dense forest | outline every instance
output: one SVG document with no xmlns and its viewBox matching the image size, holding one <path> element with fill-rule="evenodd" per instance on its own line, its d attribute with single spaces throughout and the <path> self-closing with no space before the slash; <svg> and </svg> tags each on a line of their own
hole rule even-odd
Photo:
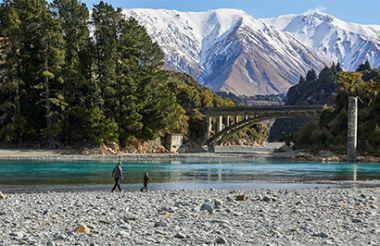
<svg viewBox="0 0 380 246">
<path fill-rule="evenodd" d="M 305 125 L 299 128 L 299 132 L 292 134 L 283 133 L 282 140 L 289 144 L 293 143 L 293 149 L 303 149 L 305 148 L 312 149 L 316 152 L 323 149 L 327 149 L 339 153 L 345 153 L 347 149 L 347 117 L 348 97 L 359 97 L 358 110 L 358 141 L 357 148 L 359 154 L 379 156 L 380 152 L 380 67 L 372 70 L 368 62 L 363 64 L 354 72 L 347 72 L 339 71 L 338 77 L 334 77 L 336 88 L 330 100 L 333 104 L 333 106 L 326 105 L 317 120 L 310 121 Z"/>
<path fill-rule="evenodd" d="M 189 138 L 200 138 L 205 128 L 204 115 L 197 111 L 193 115 L 187 116 L 185 109 L 189 108 L 223 106 L 235 106 L 235 102 L 220 97 L 210 90 L 198 84 L 195 79 L 188 75 L 163 70 L 163 61 L 164 55 L 157 43 L 152 42 L 145 29 L 133 18 L 127 19 L 122 15 L 120 7 L 116 9 L 102 1 L 94 6 L 90 15 L 86 5 L 77 0 L 56 0 L 49 2 L 42 0 L 3 0 L 0 10 L 0 143 L 8 143 L 18 147 L 35 146 L 54 148 L 68 146 L 88 146 L 114 141 L 123 146 L 134 140 L 142 141 L 154 139 L 167 133 L 184 133 Z"/>
</svg>

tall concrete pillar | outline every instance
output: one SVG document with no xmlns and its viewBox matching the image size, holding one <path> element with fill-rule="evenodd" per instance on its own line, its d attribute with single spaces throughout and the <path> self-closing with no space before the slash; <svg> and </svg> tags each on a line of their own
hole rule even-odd
<svg viewBox="0 0 380 246">
<path fill-rule="evenodd" d="M 210 132 L 212 131 L 212 117 L 210 115 L 206 114 L 206 120 L 207 128 L 204 135 L 204 140 L 208 140 L 210 136 Z"/>
<path fill-rule="evenodd" d="M 221 131 L 222 131 L 222 126 L 223 116 L 219 115 L 221 116 L 217 116 L 216 119 L 216 128 L 215 133 L 217 133 Z"/>
<path fill-rule="evenodd" d="M 226 127 L 229 127 L 230 125 L 230 116 L 226 116 Z"/>
<path fill-rule="evenodd" d="M 239 122 L 239 116 L 237 115 L 235 115 L 235 124 Z"/>
<path fill-rule="evenodd" d="M 357 120 L 358 116 L 357 101 L 357 97 L 349 97 L 348 100 L 348 128 L 347 151 L 347 161 L 350 162 L 354 162 L 356 159 L 357 136 Z"/>
</svg>

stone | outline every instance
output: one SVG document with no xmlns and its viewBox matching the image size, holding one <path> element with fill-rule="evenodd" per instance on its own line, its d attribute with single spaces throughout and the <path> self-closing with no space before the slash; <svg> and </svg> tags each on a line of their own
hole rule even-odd
<svg viewBox="0 0 380 246">
<path fill-rule="evenodd" d="M 6 197 L 0 190 L 0 199 L 5 199 Z"/>
<path fill-rule="evenodd" d="M 363 221 L 361 220 L 356 218 L 352 218 L 352 222 L 355 223 L 360 223 Z"/>
<path fill-rule="evenodd" d="M 227 244 L 228 243 L 226 239 L 224 237 L 220 237 L 215 240 L 216 244 Z"/>
<path fill-rule="evenodd" d="M 155 227 L 166 227 L 169 225 L 167 223 L 163 222 L 156 222 L 155 225 Z"/>
<path fill-rule="evenodd" d="M 125 225 L 121 225 L 120 228 L 123 229 L 131 230 L 132 228 L 132 226 L 128 224 L 123 224 Z"/>
<path fill-rule="evenodd" d="M 272 198 L 268 196 L 264 196 L 262 200 L 265 201 L 271 201 L 272 199 Z"/>
<path fill-rule="evenodd" d="M 53 239 L 54 241 L 59 240 L 65 240 L 66 238 L 66 236 L 62 234 L 61 234 L 57 236 Z"/>
<path fill-rule="evenodd" d="M 90 233 L 90 229 L 85 225 L 81 225 L 76 231 L 78 233 Z"/>
<path fill-rule="evenodd" d="M 328 235 L 322 232 L 312 235 L 314 236 L 323 238 L 327 238 L 328 236 Z"/>
<path fill-rule="evenodd" d="M 222 206 L 222 202 L 220 200 L 216 199 L 214 199 L 214 207 L 216 208 L 220 208 Z"/>
<path fill-rule="evenodd" d="M 23 234 L 20 232 L 12 232 L 8 235 L 11 236 L 21 238 L 23 237 Z"/>
<path fill-rule="evenodd" d="M 184 234 L 179 232 L 180 233 L 178 233 L 173 237 L 181 239 L 186 238 L 186 234 L 185 236 Z"/>
<path fill-rule="evenodd" d="M 206 203 L 202 204 L 202 205 L 200 209 L 201 211 L 208 210 L 206 211 L 212 212 L 213 211 L 213 207 L 210 205 Z"/>
<path fill-rule="evenodd" d="M 237 201 L 244 201 L 248 199 L 249 198 L 245 195 L 238 195 L 236 198 Z"/>
<path fill-rule="evenodd" d="M 223 220 L 216 219 L 209 221 L 212 223 L 224 224 L 228 224 L 230 223 L 226 220 Z"/>
<path fill-rule="evenodd" d="M 170 215 L 170 212 L 166 211 L 160 214 L 161 215 L 165 215 L 166 216 Z"/>
<path fill-rule="evenodd" d="M 47 246 L 55 246 L 55 243 L 51 241 L 48 241 L 47 244 Z"/>
</svg>

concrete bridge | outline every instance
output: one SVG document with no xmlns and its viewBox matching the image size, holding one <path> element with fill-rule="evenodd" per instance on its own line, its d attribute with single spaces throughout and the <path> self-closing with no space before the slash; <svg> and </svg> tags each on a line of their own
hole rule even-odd
<svg viewBox="0 0 380 246">
<path fill-rule="evenodd" d="M 246 128 L 263 121 L 278 118 L 285 118 L 298 116 L 309 117 L 316 117 L 322 110 L 323 105 L 285 105 L 283 106 L 258 106 L 236 107 L 224 107 L 202 108 L 197 109 L 206 115 L 207 127 L 204 138 L 206 141 L 207 146 L 212 147 L 210 146 L 222 145 L 232 136 L 239 131 Z M 215 122 L 213 130 L 213 121 Z"/>
</svg>

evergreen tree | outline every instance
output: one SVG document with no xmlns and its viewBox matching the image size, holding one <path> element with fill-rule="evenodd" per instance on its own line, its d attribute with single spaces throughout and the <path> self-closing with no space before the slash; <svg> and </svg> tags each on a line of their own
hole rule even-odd
<svg viewBox="0 0 380 246">
<path fill-rule="evenodd" d="M 20 92 L 24 84 L 23 80 L 19 77 L 20 63 L 21 63 L 20 50 L 24 45 L 22 32 L 20 28 L 21 21 L 13 5 L 8 1 L 4 1 L 1 6 L 0 13 L 1 22 L 0 27 L 0 33 L 3 39 L 0 39 L 0 43 L 2 48 L 0 51 L 1 60 L 0 67 L 0 137 L 4 137 L 8 141 L 18 141 L 21 148 L 22 142 L 23 127 L 25 124 L 25 119 L 21 113 Z"/>
<path fill-rule="evenodd" d="M 359 65 L 359 66 L 356 71 L 356 72 L 369 71 L 371 70 L 371 67 L 368 60 L 363 64 Z"/>
<path fill-rule="evenodd" d="M 325 91 L 332 85 L 334 85 L 335 77 L 333 72 L 329 67 L 325 66 L 321 71 L 319 75 L 319 81 L 320 85 Z"/>
<path fill-rule="evenodd" d="M 40 101 L 44 104 L 45 110 L 47 137 L 49 148 L 55 148 L 56 144 L 54 140 L 54 135 L 61 131 L 62 126 L 58 122 L 58 118 L 62 113 L 65 108 L 65 104 L 61 89 L 62 89 L 63 79 L 61 76 L 61 67 L 64 62 L 64 54 L 63 45 L 64 41 L 62 36 L 61 27 L 61 21 L 53 16 L 45 1 L 40 1 L 40 16 L 35 16 L 40 22 L 36 34 L 38 42 L 35 42 L 36 52 L 40 54 L 41 60 L 37 65 L 37 75 L 36 79 L 41 82 L 34 87 L 39 90 L 42 97 Z M 56 122 L 53 122 L 53 118 L 55 118 Z M 56 132 L 52 132 L 55 127 Z"/>
<path fill-rule="evenodd" d="M 118 57 L 117 52 L 118 25 L 122 17 L 120 7 L 116 10 L 110 5 L 101 1 L 98 5 L 94 5 L 92 16 L 92 21 L 91 23 L 94 29 L 93 39 L 95 43 L 95 51 L 94 58 L 96 62 L 94 72 L 93 70 L 96 80 L 97 88 L 100 92 L 101 96 L 104 101 L 104 105 L 101 105 L 107 116 L 111 119 L 114 112 L 106 110 L 114 108 L 114 100 L 116 93 L 116 66 Z"/>
<path fill-rule="evenodd" d="M 306 76 L 306 81 L 309 82 L 313 81 L 317 79 L 317 75 L 314 69 L 313 69 L 309 71 L 308 72 Z"/>
<path fill-rule="evenodd" d="M 92 102 L 98 97 L 94 88 L 91 83 L 91 66 L 92 60 L 89 58 L 88 53 L 92 46 L 89 35 L 88 24 L 89 12 L 86 5 L 76 0 L 54 0 L 53 5 L 56 16 L 62 20 L 62 29 L 63 37 L 65 42 L 64 46 L 65 54 L 65 63 L 61 70 L 64 75 L 65 81 L 63 88 L 64 97 L 67 104 L 63 119 L 63 128 L 62 141 L 66 144 L 73 144 L 73 142 L 82 141 L 88 138 L 92 128 L 94 119 L 102 116 L 95 115 L 101 111 L 98 111 Z"/>
<path fill-rule="evenodd" d="M 59 115 L 60 106 L 62 105 L 62 97 L 59 92 L 63 80 L 59 77 L 60 67 L 63 62 L 62 39 L 62 35 L 60 32 L 60 22 L 52 16 L 45 0 L 15 0 L 13 1 L 3 1 L 2 7 L 3 15 L 2 21 L 4 25 L 2 31 L 6 48 L 11 42 L 14 48 L 13 55 L 14 59 L 13 66 L 13 75 L 7 77 L 4 81 L 19 81 L 14 84 L 14 96 L 16 108 L 16 119 L 21 119 L 22 124 L 17 124 L 18 140 L 20 145 L 23 140 L 34 140 L 37 135 L 46 137 L 50 148 L 55 147 L 54 138 L 54 130 L 59 131 L 57 121 L 52 121 L 54 115 Z M 5 49 L 3 53 L 3 59 L 8 59 L 10 49 Z M 23 44 L 21 45 L 16 44 L 14 38 Z"/>
<path fill-rule="evenodd" d="M 302 75 L 300 77 L 299 83 L 303 83 L 306 82 L 306 81 Z"/>
</svg>

